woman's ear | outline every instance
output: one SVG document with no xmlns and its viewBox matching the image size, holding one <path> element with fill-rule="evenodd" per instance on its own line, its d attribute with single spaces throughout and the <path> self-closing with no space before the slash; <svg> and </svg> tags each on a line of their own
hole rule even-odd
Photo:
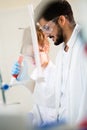
<svg viewBox="0 0 87 130">
<path fill-rule="evenodd" d="M 66 21 L 65 16 L 61 15 L 58 20 L 58 24 L 59 22 L 60 26 L 64 26 L 65 24 L 65 19 Z"/>
</svg>

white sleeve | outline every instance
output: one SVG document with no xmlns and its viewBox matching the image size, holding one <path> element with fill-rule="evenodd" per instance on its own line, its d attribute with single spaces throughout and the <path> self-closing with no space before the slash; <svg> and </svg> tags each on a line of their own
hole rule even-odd
<svg viewBox="0 0 87 130">
<path fill-rule="evenodd" d="M 32 73 L 30 77 L 31 79 L 36 81 L 38 77 L 37 68 L 32 72 Z"/>
</svg>

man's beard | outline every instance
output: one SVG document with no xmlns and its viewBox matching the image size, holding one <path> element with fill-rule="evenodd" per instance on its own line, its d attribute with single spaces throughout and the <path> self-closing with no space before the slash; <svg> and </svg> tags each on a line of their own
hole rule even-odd
<svg viewBox="0 0 87 130">
<path fill-rule="evenodd" d="M 64 40 L 63 36 L 63 32 L 59 24 L 58 27 L 58 33 L 56 41 L 55 40 L 54 45 L 56 45 L 56 46 L 61 44 Z"/>
<path fill-rule="evenodd" d="M 63 41 L 63 37 L 61 35 L 61 37 L 57 39 L 54 43 L 55 46 L 56 44 L 56 46 L 61 44 Z"/>
</svg>

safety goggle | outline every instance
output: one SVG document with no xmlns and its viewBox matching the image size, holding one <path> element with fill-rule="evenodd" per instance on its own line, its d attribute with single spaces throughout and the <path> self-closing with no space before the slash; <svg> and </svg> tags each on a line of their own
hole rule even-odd
<svg viewBox="0 0 87 130">
<path fill-rule="evenodd" d="M 47 25 L 42 26 L 38 23 L 37 22 L 37 27 L 38 25 L 40 29 L 44 32 L 48 34 L 50 34 L 52 32 L 56 22 L 58 18 L 59 17 L 57 17 L 53 19 L 46 24 Z"/>
</svg>

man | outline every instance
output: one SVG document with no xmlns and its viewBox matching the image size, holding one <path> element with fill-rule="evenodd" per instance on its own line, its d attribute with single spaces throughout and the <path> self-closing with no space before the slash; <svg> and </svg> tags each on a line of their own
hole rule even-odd
<svg viewBox="0 0 87 130">
<path fill-rule="evenodd" d="M 45 6 L 42 10 L 37 19 L 37 23 L 40 27 L 46 34 L 49 37 L 53 40 L 55 45 L 57 45 L 61 44 L 61 46 L 56 59 L 56 68 L 57 66 L 56 75 L 56 100 L 56 108 L 59 122 L 63 120 L 69 123 L 76 123 L 82 120 L 86 117 L 87 117 L 87 107 L 86 103 L 87 87 L 87 58 L 86 56 L 83 41 L 81 37 L 81 30 L 78 24 L 75 22 L 72 9 L 69 3 L 65 0 L 56 0 L 47 2 Z"/>
</svg>

